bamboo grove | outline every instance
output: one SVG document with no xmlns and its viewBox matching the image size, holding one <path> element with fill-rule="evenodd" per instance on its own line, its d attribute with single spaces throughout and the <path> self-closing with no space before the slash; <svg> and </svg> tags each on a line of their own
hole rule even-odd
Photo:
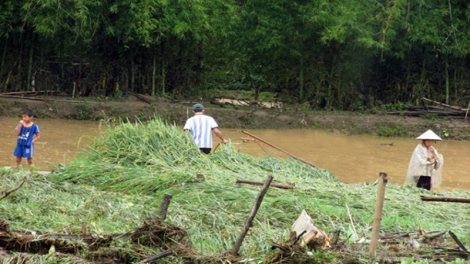
<svg viewBox="0 0 470 264">
<path fill-rule="evenodd" d="M 286 103 L 304 103 L 313 109 L 359 110 L 382 104 L 413 103 L 423 96 L 442 102 L 467 105 L 470 95 L 468 89 L 470 82 L 469 66 L 470 42 L 470 7 L 466 0 L 350 0 L 344 1 L 320 0 L 39 0 L 5 0 L 0 2 L 0 92 L 35 90 L 62 92 L 79 96 L 110 96 L 121 97 L 134 92 L 178 98 L 193 97 L 209 97 L 214 90 L 248 90 L 258 95 L 262 92 L 273 92 Z"/>
</svg>

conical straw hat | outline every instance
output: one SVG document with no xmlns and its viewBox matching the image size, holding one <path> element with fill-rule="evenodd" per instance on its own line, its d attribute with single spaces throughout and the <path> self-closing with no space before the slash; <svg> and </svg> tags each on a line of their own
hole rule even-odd
<svg viewBox="0 0 470 264">
<path fill-rule="evenodd" d="M 415 139 L 424 140 L 443 140 L 431 130 L 427 130 L 427 131 Z"/>
</svg>

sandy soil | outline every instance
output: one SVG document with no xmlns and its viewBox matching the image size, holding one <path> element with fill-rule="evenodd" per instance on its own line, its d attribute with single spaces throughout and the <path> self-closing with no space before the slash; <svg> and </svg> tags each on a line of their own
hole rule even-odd
<svg viewBox="0 0 470 264">
<path fill-rule="evenodd" d="M 470 140 L 470 122 L 463 119 L 409 117 L 396 115 L 374 114 L 376 115 L 345 112 L 310 112 L 302 111 L 294 107 L 287 106 L 282 109 L 263 109 L 251 107 L 236 108 L 230 105 L 224 106 L 215 105 L 208 102 L 202 102 L 205 106 L 207 114 L 214 117 L 221 128 L 264 129 L 282 129 L 305 128 L 327 130 L 335 133 L 356 134 L 368 134 L 410 137 L 415 137 L 430 128 L 439 135 L 448 139 L 465 140 Z M 21 98 L 0 98 L 0 116 L 20 117 L 21 110 L 27 108 L 32 109 L 39 118 L 79 119 L 82 120 L 97 120 L 113 118 L 121 118 L 133 120 L 137 119 L 144 120 L 158 115 L 173 124 L 182 125 L 191 114 L 191 107 L 196 101 L 174 102 L 161 98 L 154 98 L 147 96 L 141 99 L 131 96 L 123 100 L 111 100 L 93 101 L 87 98 L 53 97 L 43 97 Z"/>
</svg>

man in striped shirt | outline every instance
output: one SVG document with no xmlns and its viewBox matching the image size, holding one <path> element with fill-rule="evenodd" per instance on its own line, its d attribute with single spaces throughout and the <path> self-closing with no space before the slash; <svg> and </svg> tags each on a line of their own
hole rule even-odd
<svg viewBox="0 0 470 264">
<path fill-rule="evenodd" d="M 224 143 L 228 142 L 224 137 L 222 133 L 218 128 L 216 121 L 211 117 L 204 114 L 204 109 L 203 105 L 198 103 L 193 106 L 193 110 L 194 116 L 188 119 L 184 127 L 184 130 L 189 130 L 197 146 L 203 153 L 208 154 L 211 152 L 212 146 L 212 130 L 219 139 Z"/>
</svg>

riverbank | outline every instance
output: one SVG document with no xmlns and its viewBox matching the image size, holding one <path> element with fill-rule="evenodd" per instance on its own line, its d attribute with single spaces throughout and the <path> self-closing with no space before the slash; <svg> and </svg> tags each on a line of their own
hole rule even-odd
<svg viewBox="0 0 470 264">
<path fill-rule="evenodd" d="M 299 128 L 318 129 L 336 133 L 352 135 L 365 134 L 382 136 L 415 137 L 427 129 L 431 129 L 444 139 L 465 140 L 470 140 L 470 123 L 466 120 L 428 116 L 424 117 L 411 117 L 396 115 L 388 115 L 384 112 L 373 114 L 368 114 L 356 112 L 318 111 L 317 112 L 304 110 L 300 107 L 287 105 L 280 109 L 269 109 L 249 107 L 235 107 L 231 105 L 223 106 L 211 104 L 210 102 L 202 102 L 206 108 L 206 114 L 213 116 L 221 128 L 262 129 L 295 129 Z M 131 96 L 123 100 L 112 100 L 104 98 L 99 99 L 93 98 L 45 97 L 28 99 L 16 98 L 0 98 L 0 116 L 19 117 L 22 109 L 28 108 L 33 110 L 39 118 L 49 118 L 83 120 L 104 120 L 109 121 L 121 119 L 136 120 L 134 119 L 147 120 L 156 115 L 173 124 L 183 125 L 186 119 L 192 115 L 191 107 L 196 101 L 171 101 L 164 98 L 156 98 L 148 97 L 144 100 Z"/>
</svg>

